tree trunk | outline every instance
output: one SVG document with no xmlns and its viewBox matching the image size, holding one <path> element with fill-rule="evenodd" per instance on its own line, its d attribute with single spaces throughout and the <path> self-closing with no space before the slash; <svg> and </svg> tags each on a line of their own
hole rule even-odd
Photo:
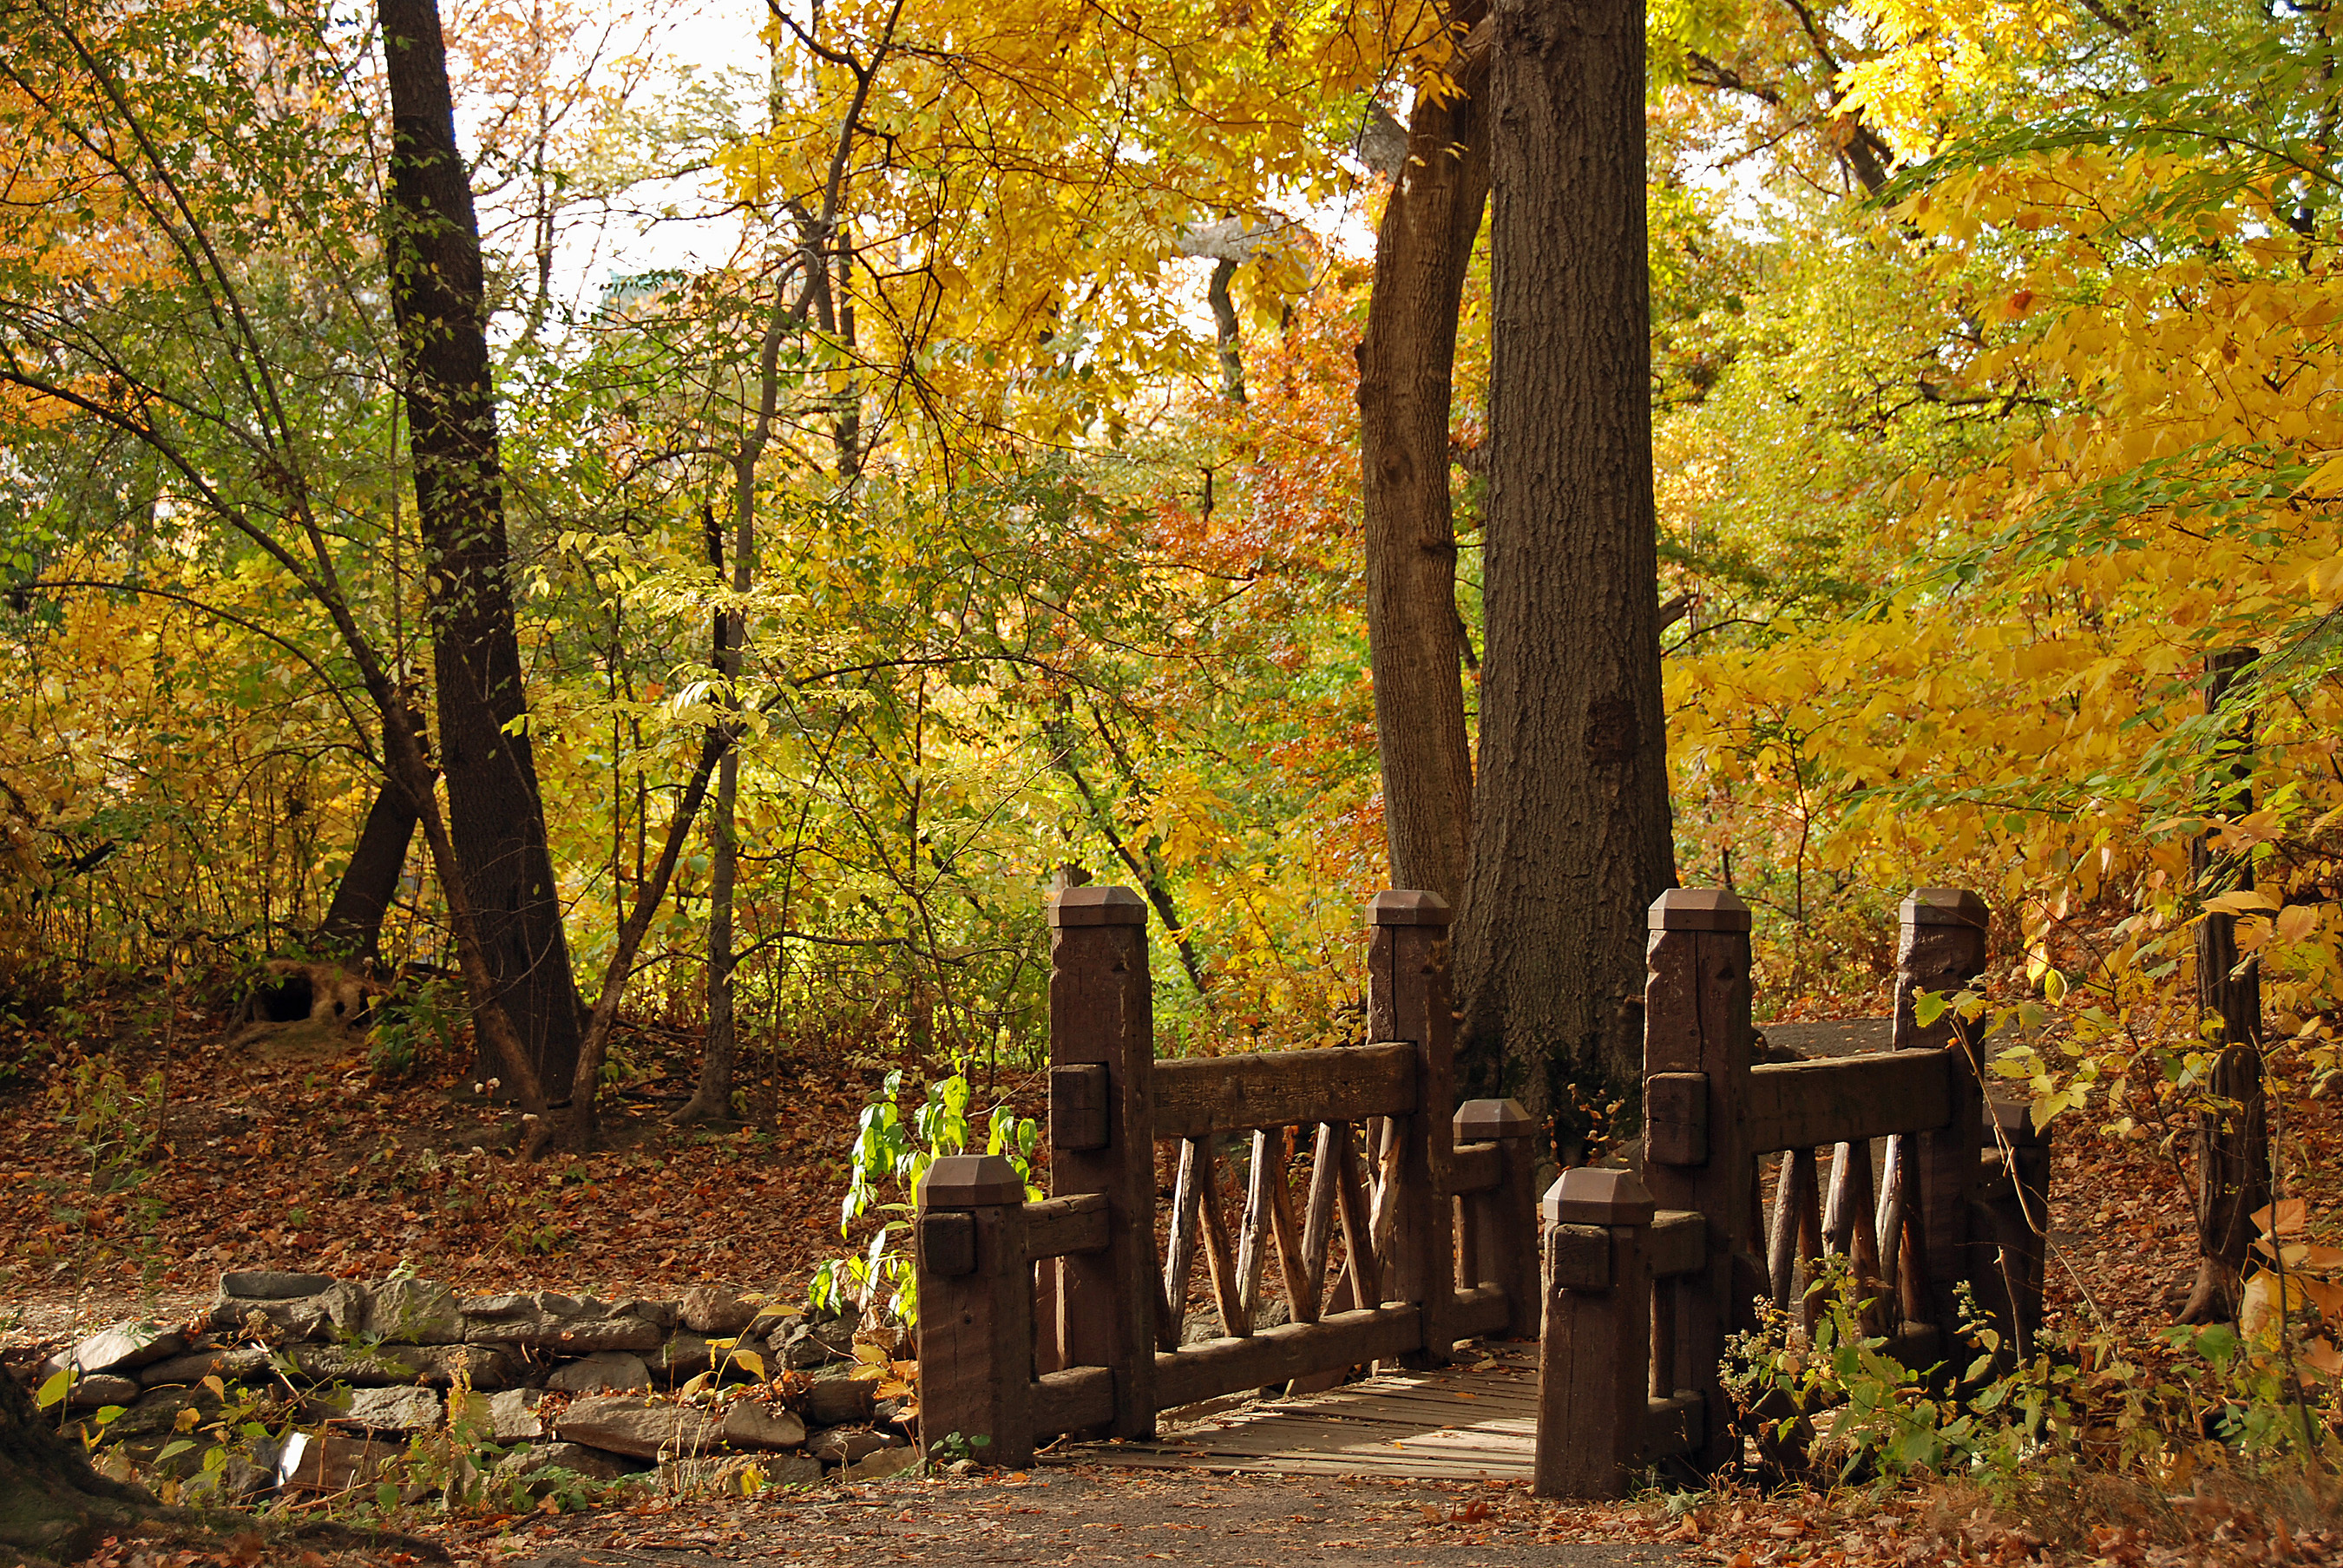
<svg viewBox="0 0 2343 1568">
<path fill-rule="evenodd" d="M 1456 75 L 1461 95 L 1444 103 L 1420 95 L 1379 230 L 1366 327 L 1358 352 L 1366 559 L 1367 614 L 1392 886 L 1436 891 L 1455 906 L 1463 898 L 1474 787 L 1465 724 L 1449 455 L 1453 357 L 1462 292 L 1487 199 L 1489 173 L 1483 95 L 1488 76 L 1485 41 Z M 1453 20 L 1462 27 L 1481 21 L 1485 0 L 1467 0 Z"/>
<path fill-rule="evenodd" d="M 715 799 L 709 822 L 711 876 L 705 986 L 706 1024 L 700 1068 L 693 1097 L 675 1118 L 681 1124 L 731 1121 L 737 1041 L 733 984 L 737 963 L 734 947 L 734 893 L 738 865 L 737 806 L 739 763 L 737 732 L 726 746 L 719 764 Z M 739 678 L 745 623 L 741 616 L 721 610 L 713 618 L 714 668 L 728 688 L 726 706 L 738 706 L 738 692 L 729 689 Z M 753 542 L 753 514 L 735 488 L 740 536 L 736 542 L 733 587 L 745 593 L 749 585 L 749 550 Z M 709 557 L 720 579 L 724 565 L 723 537 L 711 514 L 707 524 Z"/>
<path fill-rule="evenodd" d="M 386 778 L 373 800 L 356 848 L 319 929 L 320 942 L 336 954 L 373 961 L 377 960 L 381 926 L 403 876 L 417 819 L 404 789 Z M 413 716 L 412 729 L 420 730 L 421 716 Z"/>
<path fill-rule="evenodd" d="M 88 1555 L 106 1534 L 124 1534 L 158 1511 L 142 1491 L 97 1476 L 78 1446 L 67 1442 L 34 1407 L 26 1391 L 13 1373 L 0 1372 L 0 1547 L 5 1547 L 13 1562 L 20 1553 L 44 1561 L 72 1562 Z"/>
<path fill-rule="evenodd" d="M 441 764 L 446 780 L 450 830 L 498 998 L 520 1036 L 540 1081 L 557 1087 L 571 1081 L 579 1041 L 578 1009 L 532 756 L 512 601 L 478 228 L 465 166 L 456 142 L 444 43 L 435 0 L 377 0 L 393 119 L 386 227 L 393 311 L 397 324 L 434 642 Z M 483 1052 L 484 1076 L 498 1065 Z"/>
<path fill-rule="evenodd" d="M 1566 1142 L 1586 1130 L 1569 1089 L 1624 1097 L 1639 1076 L 1646 906 L 1672 881 L 1651 466 L 1644 128 L 1644 17 L 1640 0 L 1497 0 L 1491 88 L 1493 323 L 1484 602 L 1486 629 L 1472 860 L 1456 939 L 1463 1001 L 1459 1061 L 1478 1094 L 1497 1071 L 1534 1116 L 1554 1118 Z"/>
<path fill-rule="evenodd" d="M 2199 1245 L 2199 1269 L 2179 1321 L 2197 1325 L 2235 1320 L 2242 1305 L 2242 1270 L 2257 1231 L 2249 1216 L 2270 1201 L 2268 1116 L 2262 1062 L 2262 1003 L 2257 959 L 2240 964 L 2233 914 L 2217 911 L 2205 914 L 2196 931 L 2197 981 L 2202 1015 L 2217 1020 L 2220 1051 L 2206 1091 L 2210 1102 L 2199 1114 L 2196 1142 L 2197 1181 L 2195 1207 Z M 2207 836 L 2199 836 L 2190 845 L 2194 884 L 2200 900 L 2255 886 L 2249 853 L 2216 857 Z M 2250 767 L 2240 755 L 2250 742 L 2250 720 L 2228 741 L 2227 786 L 2214 808 L 2232 819 L 2251 812 Z M 2206 658 L 2206 711 L 2217 714 L 2236 678 L 2258 657 L 2258 649 L 2232 649 L 2212 654 Z"/>
</svg>

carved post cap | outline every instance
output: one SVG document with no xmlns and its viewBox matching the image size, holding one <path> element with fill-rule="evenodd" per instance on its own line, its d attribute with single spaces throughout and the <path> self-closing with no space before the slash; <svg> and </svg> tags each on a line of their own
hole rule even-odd
<svg viewBox="0 0 2343 1568">
<path fill-rule="evenodd" d="M 1375 893 L 1365 905 L 1364 924 L 1370 927 L 1422 926 L 1447 926 L 1453 914 L 1444 898 L 1434 892 L 1420 890 L 1388 890 Z"/>
<path fill-rule="evenodd" d="M 920 1210 L 961 1210 L 1023 1203 L 1026 1191 L 1013 1166 L 1003 1157 L 990 1154 L 945 1156 L 933 1161 L 917 1181 L 915 1199 Z"/>
<path fill-rule="evenodd" d="M 1604 1167 L 1577 1167 L 1564 1171 L 1548 1191 L 1542 1202 L 1543 1216 L 1549 1224 L 1611 1226 L 1650 1225 L 1656 1211 L 1654 1199 L 1633 1171 Z"/>
<path fill-rule="evenodd" d="M 1988 912 L 1983 899 L 1972 890 L 1944 888 L 1916 888 L 1899 907 L 1900 922 L 1907 926 L 1967 926 L 1982 930 L 1988 926 Z"/>
<path fill-rule="evenodd" d="M 1484 1099 L 1467 1101 L 1458 1107 L 1453 1120 L 1453 1137 L 1459 1142 L 1494 1141 L 1530 1136 L 1535 1125 L 1527 1112 L 1513 1099 Z"/>
<path fill-rule="evenodd" d="M 1110 885 L 1069 887 L 1051 896 L 1048 905 L 1050 924 L 1056 928 L 1131 925 L 1145 926 L 1149 909 L 1140 894 L 1128 887 Z"/>
<path fill-rule="evenodd" d="M 1675 888 L 1665 890 L 1648 908 L 1648 928 L 1653 930 L 1698 930 L 1745 932 L 1751 930 L 1751 915 L 1747 905 L 1730 890 Z"/>
</svg>

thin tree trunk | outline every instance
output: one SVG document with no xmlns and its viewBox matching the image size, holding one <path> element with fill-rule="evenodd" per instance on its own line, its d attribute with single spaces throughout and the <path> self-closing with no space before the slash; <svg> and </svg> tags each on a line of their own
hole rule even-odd
<svg viewBox="0 0 2343 1568">
<path fill-rule="evenodd" d="M 357 842 L 319 928 L 319 940 L 329 951 L 369 961 L 377 960 L 381 926 L 405 870 L 417 819 L 403 789 L 385 779 L 371 805 Z M 420 729 L 421 716 L 413 715 L 413 728 Z"/>
<path fill-rule="evenodd" d="M 1465 721 L 1449 452 L 1454 348 L 1462 293 L 1486 203 L 1490 171 L 1483 96 L 1488 73 L 1484 35 L 1458 74 L 1459 96 L 1444 102 L 1419 97 L 1379 230 L 1366 327 L 1359 350 L 1368 623 L 1391 876 L 1394 887 L 1436 891 L 1455 906 L 1463 896 L 1473 816 L 1473 776 Z M 1453 19 L 1460 27 L 1481 21 L 1485 0 L 1467 0 Z"/>
<path fill-rule="evenodd" d="M 1208 301 L 1215 320 L 1217 349 L 1222 370 L 1223 395 L 1233 403 L 1242 404 L 1248 401 L 1243 371 L 1240 322 L 1230 291 L 1238 263 L 1225 256 L 1217 261 L 1208 281 Z"/>
<path fill-rule="evenodd" d="M 1567 1140 L 1584 1131 L 1569 1088 L 1625 1091 L 1639 1074 L 1646 906 L 1671 880 L 1650 437 L 1648 291 L 1644 200 L 1644 14 L 1639 0 L 1497 0 L 1491 89 L 1493 321 L 1484 604 L 1487 628 L 1471 869 L 1456 936 L 1463 1005 L 1459 1057 L 1478 1083 L 1495 1069 L 1534 1116 L 1554 1118 Z"/>
<path fill-rule="evenodd" d="M 2191 1325 L 2233 1321 L 2242 1306 L 2242 1271 L 2256 1231 L 2250 1216 L 2270 1201 L 2268 1115 L 2262 1061 L 2262 1003 L 2258 959 L 2240 961 L 2232 914 L 2216 911 L 2205 914 L 2196 931 L 2196 964 L 2200 1012 L 2217 1020 L 2221 1048 L 2206 1091 L 2211 1102 L 2199 1114 L 2196 1138 L 2198 1272 L 2179 1320 Z M 2207 835 L 2200 835 L 2190 844 L 2194 883 L 2200 900 L 2255 887 L 2250 854 L 2215 856 Z M 2252 811 L 2249 765 L 2241 755 L 2251 742 L 2249 720 L 2228 742 L 2227 788 L 2215 807 L 2226 817 L 2241 817 Z M 2258 656 L 2255 648 L 2215 652 L 2206 659 L 2206 711 L 2217 714 L 2237 678 Z"/>
<path fill-rule="evenodd" d="M 387 227 L 391 302 L 398 330 L 434 647 L 438 725 L 451 833 L 498 999 L 519 1033 L 541 1082 L 568 1083 L 579 1049 L 578 1003 L 530 744 L 511 591 L 480 244 L 468 175 L 456 141 L 445 47 L 435 0 L 377 0 L 392 120 Z"/>
<path fill-rule="evenodd" d="M 737 804 L 739 761 L 736 727 L 719 762 L 716 796 L 709 821 L 711 881 L 705 990 L 707 1020 L 699 1077 L 693 1097 L 677 1115 L 679 1123 L 692 1124 L 731 1121 L 738 1036 L 734 1000 L 734 894 L 738 865 Z M 719 611 L 713 619 L 714 664 L 726 687 L 725 706 L 736 709 L 745 624 L 738 612 Z M 733 588 L 744 593 L 749 586 L 748 552 L 753 542 L 752 496 L 736 484 L 739 532 L 734 556 Z M 725 557 L 721 533 L 711 515 L 707 524 L 710 563 L 721 578 Z"/>
</svg>

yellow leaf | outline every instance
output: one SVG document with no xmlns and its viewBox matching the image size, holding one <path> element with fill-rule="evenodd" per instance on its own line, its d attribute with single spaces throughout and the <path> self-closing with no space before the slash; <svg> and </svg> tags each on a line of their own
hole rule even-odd
<svg viewBox="0 0 2343 1568">
<path fill-rule="evenodd" d="M 2268 894 L 2257 890 L 2237 890 L 2205 901 L 2206 911 L 2232 914 L 2266 913 L 2275 911 L 2278 906 Z"/>
<path fill-rule="evenodd" d="M 753 1352 L 741 1352 L 730 1358 L 733 1362 L 744 1368 L 761 1382 L 767 1378 L 766 1362 L 761 1355 Z"/>
</svg>

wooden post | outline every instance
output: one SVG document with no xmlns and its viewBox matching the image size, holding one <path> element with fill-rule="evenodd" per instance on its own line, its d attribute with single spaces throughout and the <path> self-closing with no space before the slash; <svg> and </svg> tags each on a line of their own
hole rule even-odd
<svg viewBox="0 0 2343 1568">
<path fill-rule="evenodd" d="M 1544 1197 L 1544 1311 L 1534 1491 L 1546 1497 L 1609 1498 L 1624 1495 L 1640 1466 L 1649 1403 L 1651 1339 L 1650 1226 L 1655 1211 L 1652 1195 L 1630 1171 L 1580 1166 L 1564 1171 Z"/>
<path fill-rule="evenodd" d="M 1470 1101 L 1457 1109 L 1452 1125 L 1454 1144 L 1492 1141 L 1498 1144 L 1503 1173 L 1496 1188 L 1463 1196 L 1457 1201 L 1465 1211 L 1458 1233 L 1473 1236 L 1474 1245 L 1470 1256 L 1460 1255 L 1459 1284 L 1495 1283 L 1506 1292 L 1510 1316 L 1503 1332 L 1512 1340 L 1536 1338 L 1540 1326 L 1538 1195 L 1534 1184 L 1534 1121 L 1516 1101 L 1507 1099 Z"/>
<path fill-rule="evenodd" d="M 1757 1190 L 1741 1116 L 1752 1054 L 1749 910 L 1729 890 L 1676 889 L 1664 893 L 1650 908 L 1645 1026 L 1645 1183 L 1661 1208 L 1697 1211 L 1705 1216 L 1709 1267 L 1674 1284 L 1675 1363 L 1665 1381 L 1704 1398 L 1704 1446 L 1689 1457 L 1697 1467 L 1712 1472 L 1739 1459 L 1735 1411 L 1718 1372 L 1735 1318 L 1736 1275 L 1745 1282 L 1759 1277 L 1763 1229 L 1753 1229 Z"/>
<path fill-rule="evenodd" d="M 1023 1184 L 1011 1165 L 1001 1157 L 960 1155 L 936 1160 L 916 1184 L 916 1266 L 918 1271 L 920 1439 L 924 1453 L 949 1452 L 954 1441 L 984 1463 L 1019 1468 L 1030 1462 L 1033 1452 L 1033 1284 L 1026 1244 Z"/>
<path fill-rule="evenodd" d="M 1938 1332 L 1938 1353 L 1948 1366 L 1962 1365 L 1958 1285 L 1968 1281 L 1988 1305 L 1992 1297 L 1980 1227 L 1972 1212 L 1978 1193 L 1985 1105 L 1978 1057 L 1982 1023 L 1967 1023 L 1950 1011 L 1925 1029 L 1917 1021 L 1914 1005 L 1920 990 L 1948 994 L 1966 988 L 1983 972 L 1986 956 L 1987 910 L 1980 896 L 1965 890 L 1917 888 L 1902 904 L 1893 1041 L 1896 1050 L 1932 1050 L 1945 1052 L 1951 1072 L 1953 1117 L 1946 1128 L 1906 1137 L 1908 1161 L 1906 1214 L 1916 1221 L 1923 1255 L 1919 1260 L 1906 1299 L 1923 1302 Z"/>
<path fill-rule="evenodd" d="M 1369 931 L 1368 1032 L 1371 1042 L 1408 1041 L 1416 1047 L 1418 1063 L 1416 1109 L 1398 1122 L 1392 1278 L 1385 1282 L 1386 1293 L 1421 1307 L 1424 1345 L 1405 1362 L 1412 1366 L 1447 1365 L 1453 1347 L 1453 1236 L 1450 1199 L 1453 1134 L 1454 1015 L 1449 983 L 1448 905 L 1438 894 L 1420 891 L 1385 891 L 1370 900 L 1364 915 Z"/>
<path fill-rule="evenodd" d="M 2242 1304 L 2242 1269 L 2256 1231 L 2249 1216 L 2270 1200 L 2267 1099 L 2263 1078 L 2263 1007 L 2258 958 L 2242 958 L 2235 938 L 2235 915 L 2215 910 L 2204 914 L 2196 930 L 2195 956 L 2200 1013 L 2215 1026 L 2212 1040 L 2218 1050 L 2207 1092 L 2210 1101 L 2199 1113 L 2195 1142 L 2199 1270 L 2179 1320 L 2199 1325 L 2235 1318 Z M 2234 819 L 2253 810 L 2250 758 L 2253 728 L 2250 717 L 2224 739 L 2210 808 Z M 2256 887 L 2250 853 L 2215 855 L 2209 835 L 2200 835 L 2191 842 L 2191 877 L 2199 900 Z M 2217 716 L 2237 679 L 2259 655 L 2253 648 L 2209 653 L 2205 661 L 2205 709 Z"/>
<path fill-rule="evenodd" d="M 1101 1192 L 1108 1198 L 1108 1245 L 1100 1251 L 1067 1256 L 1061 1268 L 1059 1341 L 1068 1366 L 1105 1365 L 1114 1373 L 1113 1418 L 1105 1432 L 1117 1438 L 1149 1438 L 1154 1434 L 1153 1362 L 1159 1297 L 1153 1221 L 1154 1191 L 1151 1104 L 1152 1017 L 1144 900 L 1126 887 L 1068 888 L 1051 899 L 1051 1063 L 1053 1111 L 1051 1179 L 1053 1196 Z M 1077 1133 L 1067 1146 L 1055 1144 L 1061 1075 L 1069 1096 L 1080 1096 L 1083 1113 L 1063 1119 Z M 1088 1109 L 1094 1102 L 1103 1106 L 1103 1121 Z"/>
</svg>

